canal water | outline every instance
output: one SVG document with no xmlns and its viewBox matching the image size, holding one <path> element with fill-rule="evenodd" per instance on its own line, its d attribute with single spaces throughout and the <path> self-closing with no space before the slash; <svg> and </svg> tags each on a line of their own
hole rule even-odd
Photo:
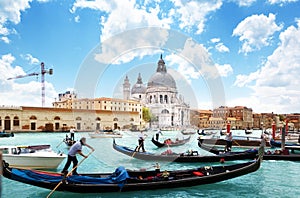
<svg viewBox="0 0 300 198">
<path fill-rule="evenodd" d="M 84 194 L 65 192 L 56 192 L 50 197 L 80 198 L 121 197 L 158 197 L 162 198 L 177 197 L 254 197 L 292 197 L 300 197 L 300 162 L 278 161 L 263 161 L 260 169 L 253 173 L 229 180 L 212 184 L 183 188 L 129 192 L 94 194 Z M 117 167 L 121 165 L 128 169 L 139 169 L 144 168 L 149 169 L 153 169 L 154 162 L 143 161 L 126 156 L 116 151 L 112 147 L 112 138 L 90 138 L 87 132 L 81 132 L 75 134 L 75 139 L 79 140 L 82 136 L 87 138 L 87 143 L 95 148 L 95 152 L 80 165 L 78 169 L 78 173 L 107 172 L 113 172 Z M 0 145 L 25 145 L 50 144 L 55 151 L 67 153 L 68 149 L 64 143 L 61 143 L 67 133 L 15 133 L 15 136 L 11 138 L 0 138 Z M 1 197 L 6 198 L 27 198 L 46 197 L 50 192 L 50 190 L 32 186 L 7 179 L 2 177 L 2 192 Z M 161 169 L 166 170 L 171 170 L 191 168 L 207 165 L 217 165 L 220 163 L 179 163 L 169 162 L 161 163 L 160 161 Z M 115 139 L 118 144 L 134 148 L 138 145 L 137 137 L 139 133 L 133 132 L 121 132 L 124 137 Z M 191 136 L 191 141 L 182 146 L 171 148 L 175 152 L 184 152 L 191 149 L 196 150 L 205 156 L 210 154 L 200 149 L 197 144 L 197 134 Z M 145 141 L 145 149 L 150 152 L 157 153 L 163 153 L 167 148 L 158 148 L 150 141 L 154 132 L 145 132 L 148 136 Z M 174 139 L 184 137 L 180 132 L 163 132 L 163 135 L 159 137 L 162 140 L 168 138 Z M 233 135 L 241 136 L 245 136 L 244 131 L 233 131 Z M 251 136 L 259 137 L 262 131 L 254 131 Z M 56 171 L 60 172 L 66 161 L 63 161 Z M 84 147 L 83 152 L 88 155 L 89 152 L 88 148 Z M 228 164 L 238 162 L 224 162 Z M 79 162 L 82 158 L 78 156 Z"/>
</svg>

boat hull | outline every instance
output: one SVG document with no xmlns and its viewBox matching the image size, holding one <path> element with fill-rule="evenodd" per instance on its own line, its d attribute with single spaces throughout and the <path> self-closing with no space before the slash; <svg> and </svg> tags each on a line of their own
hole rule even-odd
<svg viewBox="0 0 300 198">
<path fill-rule="evenodd" d="M 232 142 L 232 146 L 240 147 L 251 148 L 255 147 L 259 147 L 261 143 L 261 141 L 255 140 L 250 140 L 234 139 Z M 200 143 L 211 147 L 212 146 L 226 146 L 226 140 L 224 139 L 204 139 L 201 138 L 197 140 L 201 142 Z M 266 142 L 266 146 L 269 147 L 270 147 L 270 143 L 268 142 Z"/>
<path fill-rule="evenodd" d="M 112 183 L 100 184 L 94 183 L 70 182 L 69 178 L 75 177 L 77 176 L 71 176 L 66 180 L 69 182 L 62 182 L 56 190 L 59 191 L 65 191 L 83 193 L 102 193 L 109 192 L 134 191 L 164 189 L 183 187 L 188 187 L 218 182 L 230 179 L 251 173 L 259 169 L 261 162 L 260 158 L 253 161 L 245 163 L 226 166 L 216 166 L 205 168 L 207 167 L 201 167 L 193 169 L 172 171 L 168 171 L 169 173 L 168 178 L 158 178 L 156 171 L 127 171 L 129 177 L 123 185 Z M 9 179 L 48 189 L 53 190 L 63 178 L 60 174 L 41 172 L 36 172 L 27 171 L 28 175 L 21 174 L 17 174 L 17 171 L 23 171 L 18 169 L 13 169 L 4 163 L 3 170 L 3 176 Z M 79 177 L 85 176 L 97 178 L 109 177 L 111 174 L 104 173 L 106 174 L 81 174 Z M 41 175 L 42 178 L 46 175 L 50 176 L 52 180 L 40 179 L 30 177 L 32 174 L 37 176 Z M 203 174 L 201 175 L 196 175 L 195 172 Z"/>
<path fill-rule="evenodd" d="M 3 159 L 13 167 L 33 168 L 36 169 L 56 169 L 59 165 L 66 157 L 65 155 L 60 155 L 48 157 L 44 156 L 33 156 L 27 155 L 29 156 L 23 155 L 25 156 L 19 155 L 13 155 L 7 154 L 9 155 L 3 154 Z"/>
<path fill-rule="evenodd" d="M 195 153 L 191 153 L 190 155 L 180 154 L 170 154 L 166 155 L 154 154 L 146 152 L 135 152 L 134 150 L 127 147 L 122 146 L 118 145 L 114 142 L 113 147 L 116 150 L 128 156 L 143 160 L 150 161 L 159 161 L 180 162 L 220 162 L 221 160 L 228 161 L 238 160 L 251 159 L 257 158 L 257 151 L 255 152 L 233 153 L 229 154 L 211 155 L 200 156 Z"/>
</svg>

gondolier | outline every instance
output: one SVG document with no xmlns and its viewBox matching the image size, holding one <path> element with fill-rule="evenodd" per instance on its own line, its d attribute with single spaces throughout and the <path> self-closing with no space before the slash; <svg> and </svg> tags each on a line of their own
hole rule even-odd
<svg viewBox="0 0 300 198">
<path fill-rule="evenodd" d="M 158 141 L 159 137 L 159 135 L 162 135 L 162 132 L 159 130 L 158 130 L 155 135 L 156 137 L 156 141 Z"/>
<path fill-rule="evenodd" d="M 71 127 L 70 132 L 70 137 L 73 142 L 75 138 L 75 136 L 74 138 L 75 134 L 75 128 Z"/>
<path fill-rule="evenodd" d="M 225 152 L 230 152 L 232 147 L 232 132 L 230 131 L 226 136 L 226 143 Z"/>
<path fill-rule="evenodd" d="M 142 130 L 138 136 L 138 140 L 139 146 L 137 148 L 137 152 L 141 151 L 140 150 L 141 147 L 142 149 L 142 151 L 145 152 L 144 145 L 144 141 L 147 136 L 147 135 L 143 133 L 143 132 Z"/>
<path fill-rule="evenodd" d="M 86 139 L 87 138 L 83 137 L 79 141 L 72 145 L 68 153 L 68 158 L 66 163 L 61 173 L 65 174 L 66 172 L 67 174 L 68 169 L 71 164 L 72 161 L 73 165 L 73 168 L 77 166 L 78 162 L 76 155 L 77 153 L 86 158 L 88 157 L 82 153 L 82 146 L 87 146 L 89 148 L 94 151 L 94 148 L 87 144 L 86 143 Z M 73 175 L 78 175 L 77 170 L 77 168 L 76 167 L 73 171 Z"/>
</svg>

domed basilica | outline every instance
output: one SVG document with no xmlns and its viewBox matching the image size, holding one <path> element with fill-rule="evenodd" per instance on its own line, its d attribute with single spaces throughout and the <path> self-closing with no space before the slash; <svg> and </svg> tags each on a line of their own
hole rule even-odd
<svg viewBox="0 0 300 198">
<path fill-rule="evenodd" d="M 143 85 L 141 74 L 138 75 L 137 81 L 130 90 L 130 83 L 127 75 L 123 84 L 123 96 L 125 100 L 131 99 L 138 100 L 146 107 L 148 107 L 156 119 L 152 122 L 152 127 L 164 128 L 171 127 L 177 127 L 186 126 L 190 125 L 190 113 L 189 106 L 184 101 L 183 97 L 179 96 L 177 91 L 175 79 L 167 72 L 167 70 L 165 63 L 161 55 L 160 59 L 158 62 L 156 72 L 152 75 L 148 81 L 147 86 Z"/>
</svg>

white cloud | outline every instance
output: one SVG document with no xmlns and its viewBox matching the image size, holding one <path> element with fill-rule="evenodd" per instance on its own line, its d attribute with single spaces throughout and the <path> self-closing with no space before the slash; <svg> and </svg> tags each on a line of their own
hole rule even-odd
<svg viewBox="0 0 300 198">
<path fill-rule="evenodd" d="M 228 47 L 227 47 L 222 43 L 218 43 L 218 45 L 217 43 L 215 47 L 219 52 L 223 52 L 221 53 L 225 52 L 229 52 L 230 51 Z"/>
<path fill-rule="evenodd" d="M 9 41 L 8 37 L 4 36 L 0 38 L 2 39 L 1 40 L 6 43 L 9 44 L 10 43 L 10 39 Z"/>
<path fill-rule="evenodd" d="M 173 67 L 177 67 L 178 72 L 183 75 L 188 82 L 191 82 L 191 79 L 197 79 L 202 76 L 207 79 L 220 77 L 221 74 L 219 73 L 221 70 L 223 77 L 233 71 L 230 65 L 226 64 L 222 66 L 214 64 L 210 57 L 207 49 L 201 44 L 197 43 L 191 39 L 187 39 L 183 47 L 180 51 L 179 49 L 177 54 L 171 54 L 165 58 L 169 65 Z"/>
<path fill-rule="evenodd" d="M 80 21 L 80 16 L 78 15 L 74 17 L 74 21 L 77 23 L 81 22 Z"/>
<path fill-rule="evenodd" d="M 281 6 L 286 3 L 290 3 L 300 1 L 298 0 L 269 0 L 267 1 L 271 4 L 280 4 Z"/>
<path fill-rule="evenodd" d="M 10 54 L 6 54 L 1 56 L 0 61 L 0 71 L 3 73 L 0 76 L 0 94 L 1 92 L 0 103 L 2 105 L 8 105 L 37 106 L 41 106 L 41 83 L 36 81 L 30 81 L 27 83 L 18 83 L 17 80 L 7 80 L 7 78 L 14 77 L 20 75 L 24 75 L 26 74 L 20 66 L 12 66 L 13 62 L 15 61 L 15 57 Z M 57 94 L 52 84 L 45 82 L 46 92 L 46 106 L 52 106 L 51 103 L 53 100 L 53 98 L 57 96 Z M 30 77 L 27 78 L 30 80 Z"/>
<path fill-rule="evenodd" d="M 153 46 L 159 47 L 166 41 L 168 34 L 166 30 L 151 32 L 144 29 L 141 33 L 135 31 L 136 28 L 155 27 L 160 27 L 165 29 L 169 29 L 172 22 L 172 18 L 168 16 L 160 17 L 160 8 L 158 4 L 147 9 L 143 6 L 137 5 L 135 1 L 128 0 L 118 1 L 113 1 L 109 0 L 105 1 L 101 0 L 89 1 L 78 0 L 73 5 L 71 12 L 74 13 L 80 8 L 86 8 L 98 10 L 106 13 L 107 14 L 100 17 L 100 22 L 102 27 L 100 39 L 102 44 L 102 52 L 95 56 L 96 60 L 105 63 L 111 63 L 113 60 L 115 64 L 118 64 L 128 62 L 132 60 L 136 57 L 141 57 L 153 53 L 153 49 L 149 50 L 145 49 L 135 50 L 136 47 L 141 45 L 146 47 Z M 125 33 L 130 30 L 132 30 L 130 35 Z M 114 38 L 112 42 L 107 41 L 114 37 Z M 119 39 L 113 36 L 118 35 Z"/>
<path fill-rule="evenodd" d="M 241 7 L 246 6 L 244 7 L 249 6 L 250 6 L 255 2 L 257 1 L 255 0 L 230 0 L 236 3 Z"/>
<path fill-rule="evenodd" d="M 159 49 L 159 46 L 163 46 L 168 39 L 169 33 L 167 30 L 156 28 L 144 28 L 142 29 L 136 29 L 125 32 L 109 39 L 102 43 L 101 44 L 101 48 L 102 52 L 95 55 L 95 58 L 98 62 L 108 64 L 112 63 L 117 64 L 126 63 L 132 61 L 136 57 L 142 58 L 143 57 L 150 54 L 151 55 L 163 52 Z"/>
<path fill-rule="evenodd" d="M 174 0 L 171 1 L 174 3 L 175 9 L 175 13 L 179 15 L 178 19 L 180 22 L 179 27 L 188 31 L 189 32 L 194 25 L 196 28 L 196 34 L 200 34 L 203 32 L 206 20 L 208 20 L 206 18 L 210 13 L 219 9 L 222 5 L 222 1 L 220 0 L 197 1 L 196 1 Z"/>
<path fill-rule="evenodd" d="M 253 90 L 253 97 L 257 97 L 261 104 L 258 106 L 263 109 L 266 107 L 270 107 L 274 112 L 292 112 L 299 111 L 300 107 L 300 92 L 299 88 L 300 80 L 299 78 L 300 74 L 300 61 L 299 57 L 300 45 L 300 20 L 297 21 L 297 27 L 293 26 L 288 27 L 287 29 L 280 34 L 280 43 L 277 49 L 267 59 L 263 66 L 258 70 L 248 75 L 238 75 L 234 85 L 242 87 L 247 86 Z M 272 109 L 271 107 L 267 104 L 272 104 Z M 271 103 L 267 101 L 273 101 Z"/>
<path fill-rule="evenodd" d="M 221 39 L 219 38 L 213 38 L 210 40 L 212 43 L 216 43 L 220 42 Z"/>
<path fill-rule="evenodd" d="M 25 55 L 21 55 L 21 57 L 22 57 L 29 62 L 29 64 L 33 65 L 34 64 L 35 65 L 39 63 L 40 61 L 36 58 L 31 55 L 31 54 L 27 54 Z"/>
<path fill-rule="evenodd" d="M 1 1 L 0 2 L 0 35 L 7 36 L 12 33 L 15 33 L 15 30 L 11 30 L 4 26 L 9 22 L 13 22 L 11 23 L 18 24 L 21 20 L 21 12 L 27 10 L 25 9 L 30 8 L 29 2 L 33 1 L 31 0 L 17 0 L 19 1 L 11 0 L 5 0 Z M 2 40 L 7 43 L 9 43 L 9 39 L 4 37 L 2 37 L 1 41 Z"/>
<path fill-rule="evenodd" d="M 225 77 L 229 76 L 228 75 L 233 73 L 233 70 L 230 64 L 222 64 L 224 65 L 215 64 L 216 68 L 217 68 L 220 75 L 220 76 Z"/>
<path fill-rule="evenodd" d="M 260 50 L 262 47 L 270 45 L 271 40 L 274 33 L 281 30 L 283 26 L 281 25 L 277 25 L 275 21 L 275 17 L 276 18 L 274 14 L 270 13 L 268 17 L 262 14 L 260 15 L 253 15 L 248 17 L 238 24 L 236 28 L 233 31 L 233 36 L 238 36 L 240 41 L 243 42 L 242 47 L 243 48 L 239 51 L 246 54 L 255 50 Z"/>
</svg>

